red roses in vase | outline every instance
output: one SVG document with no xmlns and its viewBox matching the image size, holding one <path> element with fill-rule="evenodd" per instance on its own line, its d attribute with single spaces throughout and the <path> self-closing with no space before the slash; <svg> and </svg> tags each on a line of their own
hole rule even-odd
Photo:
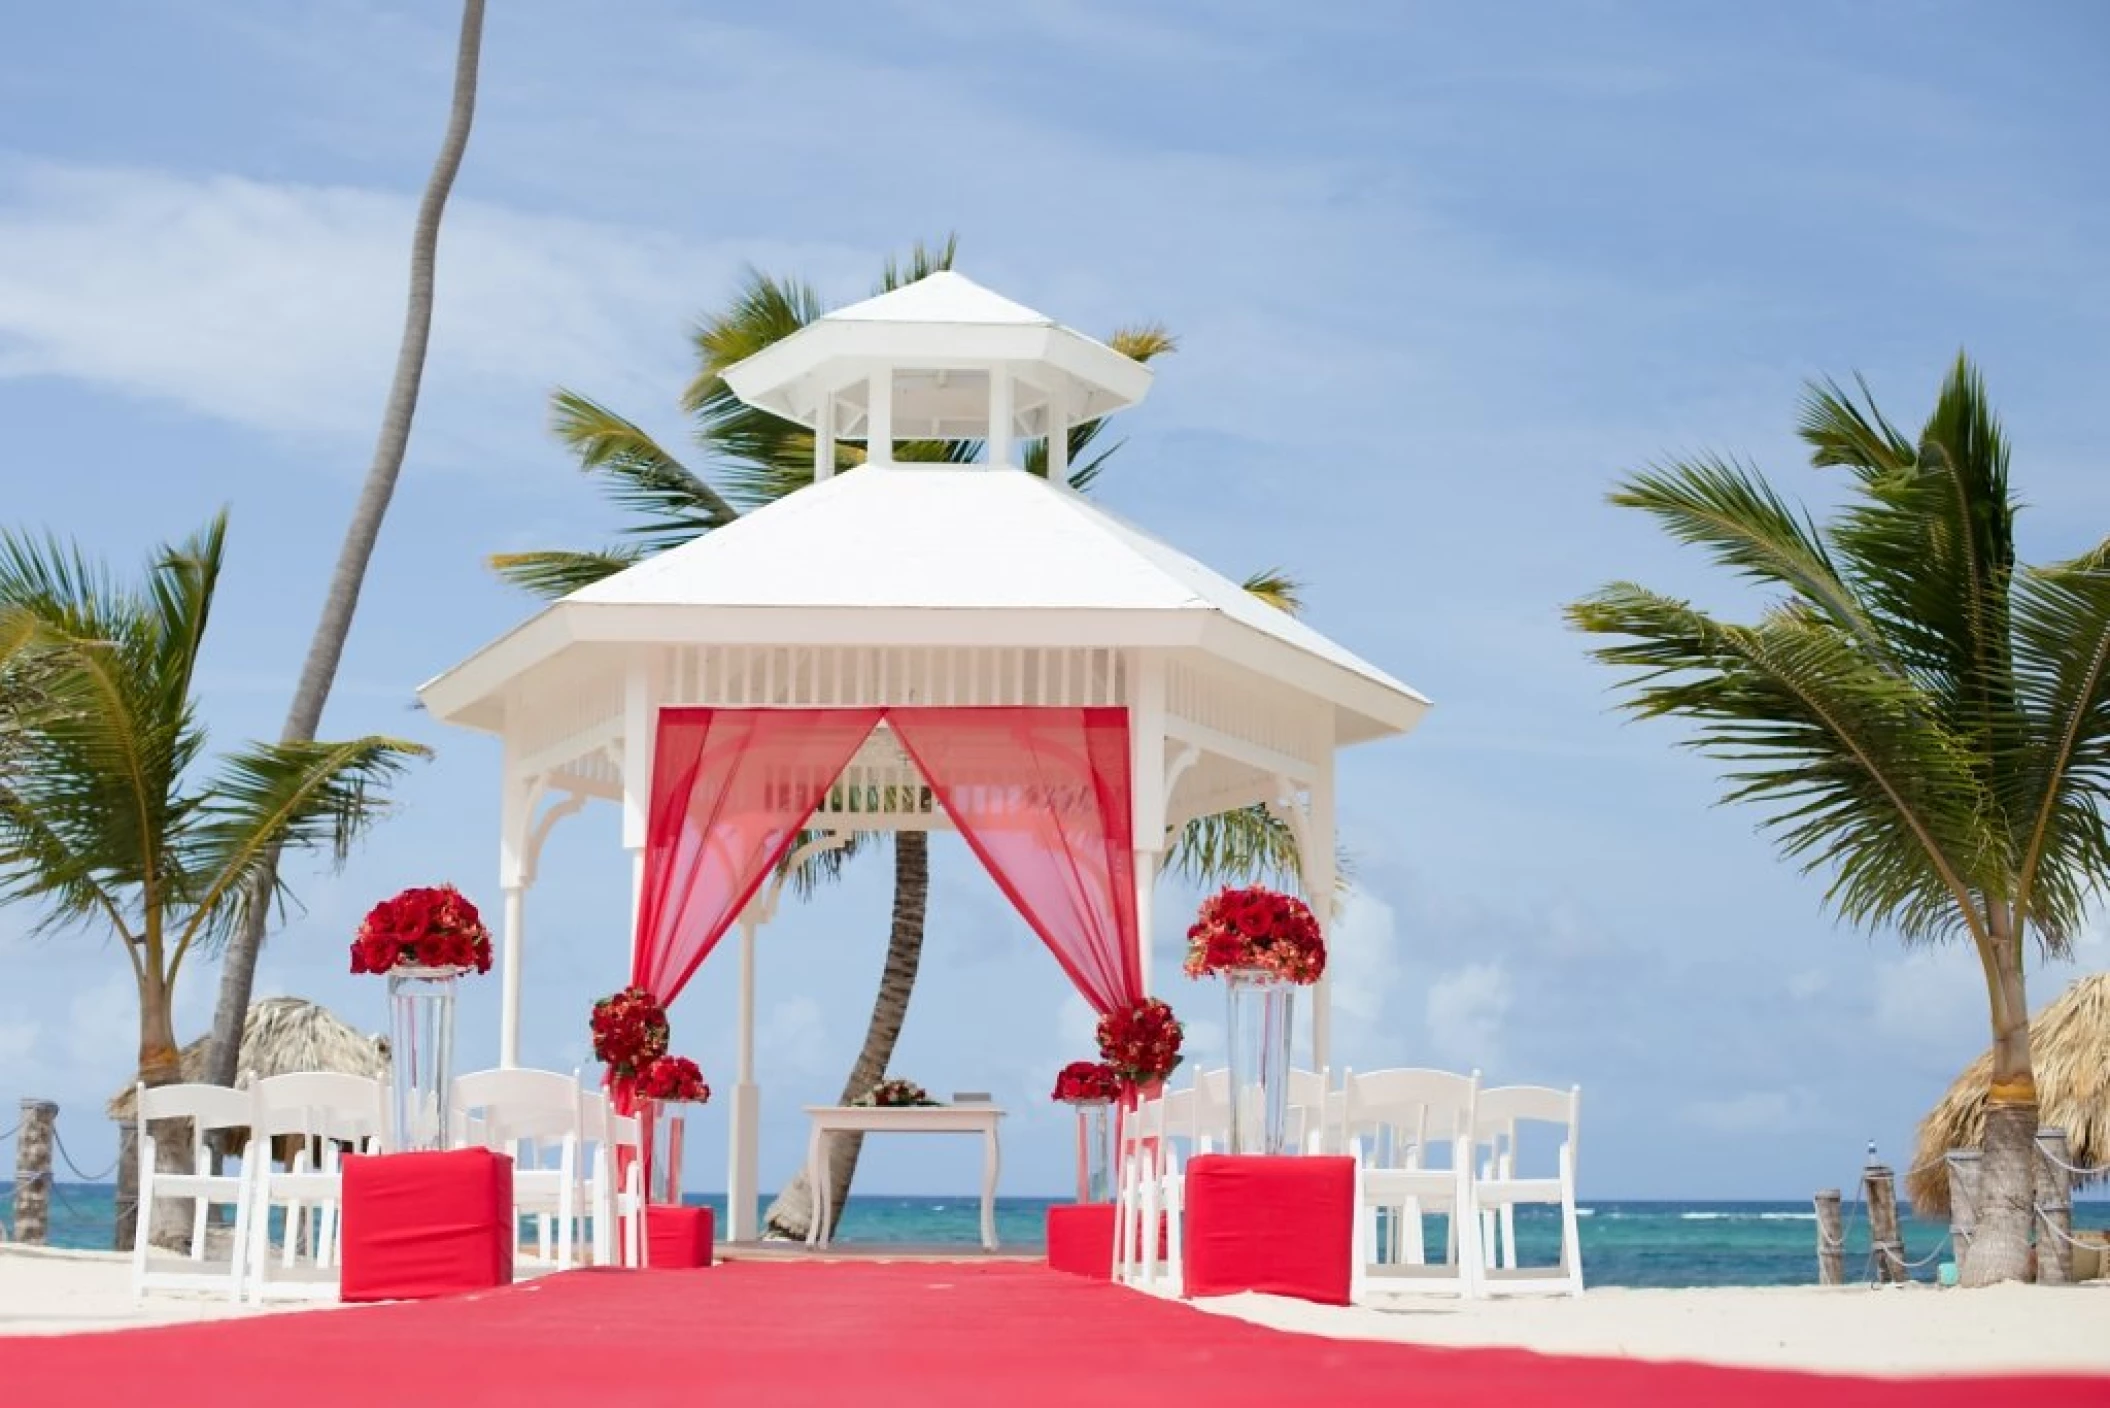
<svg viewBox="0 0 2110 1408">
<path fill-rule="evenodd" d="M 450 884 L 433 887 L 414 887 L 376 905 L 364 919 L 351 946 L 351 972 L 384 974 L 403 969 L 488 972 L 492 965 L 491 937 L 475 906 Z"/>
<path fill-rule="evenodd" d="M 1327 954 L 1318 921 L 1302 899 L 1259 886 L 1224 890 L 1205 901 L 1189 930 L 1184 972 L 1194 978 L 1240 969 L 1299 985 L 1314 984 L 1324 972 Z"/>
</svg>

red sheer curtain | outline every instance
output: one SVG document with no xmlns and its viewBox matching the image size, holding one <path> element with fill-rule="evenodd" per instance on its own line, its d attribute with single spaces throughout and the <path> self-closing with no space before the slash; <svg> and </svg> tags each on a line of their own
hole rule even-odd
<svg viewBox="0 0 2110 1408">
<path fill-rule="evenodd" d="M 886 719 L 967 843 L 1088 1001 L 1101 1013 L 1144 997 L 1137 948 L 1128 719 L 1125 708 L 1033 707 L 890 708 Z"/>
<path fill-rule="evenodd" d="M 641 902 L 633 951 L 632 980 L 664 1003 L 671 1002 L 736 919 L 882 716 L 879 709 L 756 709 L 664 708 L 659 714 Z"/>
</svg>

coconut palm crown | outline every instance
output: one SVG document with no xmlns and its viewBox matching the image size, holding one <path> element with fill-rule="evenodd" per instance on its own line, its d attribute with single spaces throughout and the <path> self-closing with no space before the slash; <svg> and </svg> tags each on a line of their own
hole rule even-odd
<svg viewBox="0 0 2110 1408">
<path fill-rule="evenodd" d="M 46 930 L 99 933 L 114 939 L 135 977 L 139 996 L 138 1080 L 156 1086 L 182 1078 L 172 1024 L 174 987 L 188 958 L 224 939 L 255 905 L 282 901 L 283 887 L 261 881 L 279 848 L 328 848 L 338 855 L 379 812 L 381 788 L 421 747 L 385 738 L 243 746 L 206 771 L 205 734 L 194 713 L 193 682 L 221 569 L 225 535 L 224 515 L 188 542 L 159 552 L 139 585 L 121 584 L 95 563 L 62 544 L 0 531 L 0 678 L 34 679 L 41 701 L 10 742 L 14 753 L 0 780 L 0 900 L 28 905 Z"/>
<path fill-rule="evenodd" d="M 2110 540 L 2072 560 L 2034 567 L 2017 563 L 2007 445 L 1975 368 L 1960 356 L 1917 438 L 1882 417 L 1864 383 L 1855 396 L 1828 382 L 1809 387 L 1798 428 L 1816 466 L 1849 472 L 1847 503 L 1822 527 L 1746 467 L 1714 457 L 1670 463 L 1630 477 L 1612 496 L 1772 596 L 1753 623 L 1742 625 L 1632 583 L 1613 583 L 1567 609 L 1576 628 L 1620 640 L 1593 653 L 1624 672 L 1624 706 L 1639 717 L 1676 716 L 1693 726 L 1687 744 L 1726 764 L 1727 800 L 1758 804 L 1784 855 L 1830 876 L 1826 902 L 1855 927 L 1892 929 L 1910 945 L 1968 940 L 1985 971 L 1993 1045 L 1983 1165 L 1987 1203 L 1962 1277 L 1968 1285 L 2026 1277 L 2033 1213 L 2030 1154 L 2037 1113 L 2024 978 L 2028 949 L 2063 955 L 2110 859 L 2101 805 L 2110 783 Z"/>
</svg>

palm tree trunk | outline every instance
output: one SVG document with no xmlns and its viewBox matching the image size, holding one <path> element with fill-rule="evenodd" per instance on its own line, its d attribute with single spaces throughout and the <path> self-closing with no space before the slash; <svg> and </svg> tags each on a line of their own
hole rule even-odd
<svg viewBox="0 0 2110 1408">
<path fill-rule="evenodd" d="M 368 565 L 404 459 L 420 389 L 432 319 L 437 240 L 444 209 L 465 151 L 474 111 L 485 0 L 464 0 L 450 114 L 442 146 L 424 191 L 414 229 L 406 319 L 393 380 L 373 458 L 352 515 L 282 735 L 283 742 L 306 742 L 314 740 L 348 635 Z M 279 858 L 274 850 L 255 891 L 255 899 L 226 950 L 206 1079 L 221 1085 L 232 1085 Z"/>
<path fill-rule="evenodd" d="M 844 1085 L 841 1100 L 845 1105 L 864 1093 L 885 1076 L 905 1018 L 918 967 L 925 926 L 929 886 L 928 835 L 924 831 L 897 831 L 894 842 L 895 888 L 890 935 L 878 991 L 862 1049 Z M 768 1209 L 763 1222 L 768 1233 L 803 1240 L 813 1223 L 812 1195 L 803 1166 Z M 835 1230 L 847 1200 L 861 1150 L 861 1136 L 853 1133 L 831 1136 L 829 1181 L 833 1196 L 830 1234 Z"/>
<path fill-rule="evenodd" d="M 2035 1142 L 2038 1114 L 2020 938 L 2001 906 L 1995 906 L 1994 939 L 1988 958 L 1988 980 L 1994 994 L 1994 1053 L 1981 1162 L 1981 1187 L 1976 1230 L 1959 1277 L 1964 1284 L 1975 1286 L 2032 1279 L 2030 1244 L 2036 1218 L 2034 1188 Z"/>
<path fill-rule="evenodd" d="M 140 1021 L 138 1080 L 149 1088 L 178 1083 L 182 1079 L 181 1062 L 173 1027 L 172 988 L 157 965 L 151 964 L 139 981 Z M 118 1213 L 114 1238 L 118 1250 L 131 1250 L 138 1232 L 138 1169 L 134 1158 L 120 1158 L 116 1172 Z M 148 1212 L 148 1234 L 154 1246 L 187 1247 L 190 1229 L 185 1204 L 167 1200 Z M 188 1172 L 188 1132 L 178 1139 L 173 1130 L 157 1131 L 157 1171 Z"/>
</svg>

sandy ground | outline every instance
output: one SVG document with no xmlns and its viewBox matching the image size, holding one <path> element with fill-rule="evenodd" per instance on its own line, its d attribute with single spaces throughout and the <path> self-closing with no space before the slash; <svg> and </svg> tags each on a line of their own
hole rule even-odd
<svg viewBox="0 0 2110 1408">
<path fill-rule="evenodd" d="M 1197 1308 L 1291 1331 L 1345 1338 L 1379 1339 L 1447 1346 L 1502 1346 L 1554 1353 L 1679 1360 L 1862 1374 L 1922 1374 L 2045 1372 L 2110 1373 L 2110 1281 L 2066 1288 L 2008 1287 L 1966 1292 L 1926 1288 L 1593 1290 L 1580 1299 L 1524 1297 L 1461 1304 L 1439 1297 L 1397 1297 L 1377 1307 L 1334 1308 L 1252 1294 L 1196 1301 Z M 0 1336 L 73 1333 L 316 1309 L 312 1306 L 246 1307 L 207 1293 L 159 1291 L 134 1304 L 126 1258 L 108 1253 L 34 1251 L 0 1247 Z"/>
<path fill-rule="evenodd" d="M 1915 1286 L 1880 1289 L 1799 1287 L 1655 1290 L 1595 1289 L 1580 1298 L 1518 1297 L 1461 1304 L 1435 1297 L 1395 1297 L 1378 1307 L 1331 1308 L 1273 1296 L 1247 1294 L 1195 1301 L 1199 1308 L 1282 1329 L 1343 1338 L 1392 1340 L 1444 1346 L 1500 1346 L 1551 1353 L 1675 1360 L 1871 1375 L 2049 1372 L 2110 1374 L 2110 1282 L 2095 1281 L 2072 1287 L 2007 1286 L 1968 1291 Z"/>
</svg>

